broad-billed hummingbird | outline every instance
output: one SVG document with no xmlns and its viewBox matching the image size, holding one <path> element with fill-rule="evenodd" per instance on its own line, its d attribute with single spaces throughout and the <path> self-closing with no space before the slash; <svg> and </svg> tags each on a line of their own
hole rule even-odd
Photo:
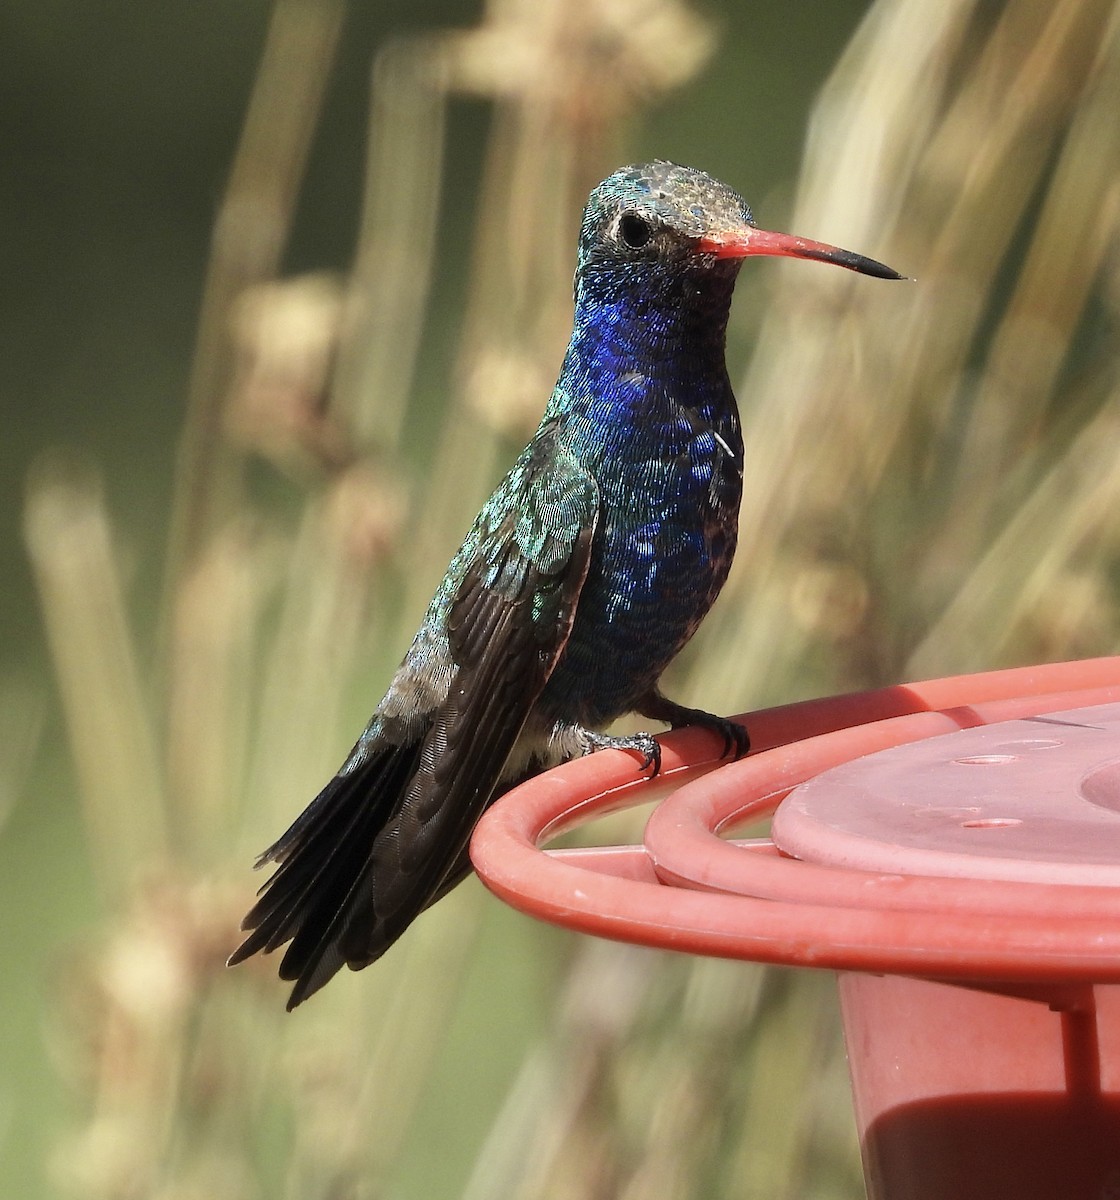
<svg viewBox="0 0 1120 1200">
<path fill-rule="evenodd" d="M 229 963 L 288 944 L 278 974 L 294 982 L 289 1011 L 325 984 L 343 965 L 360 970 L 383 954 L 419 914 L 469 874 L 468 840 L 484 808 L 513 785 L 563 760 L 608 746 L 636 752 L 643 770 L 659 771 L 659 745 L 650 733 L 612 737 L 601 730 L 628 711 L 673 726 L 700 724 L 721 735 L 724 755 L 747 752 L 747 731 L 725 719 L 675 704 L 659 692 L 659 677 L 692 635 L 725 583 L 735 550 L 743 466 L 739 415 L 725 365 L 725 334 L 734 284 L 744 257 L 783 255 L 826 262 L 888 280 L 902 277 L 881 263 L 832 246 L 757 229 L 742 197 L 702 172 L 663 161 L 620 168 L 591 192 L 580 229 L 572 338 L 538 430 L 482 509 L 455 556 L 383 700 L 338 772 L 256 865 L 279 864 L 241 926 L 250 932 Z"/>
</svg>

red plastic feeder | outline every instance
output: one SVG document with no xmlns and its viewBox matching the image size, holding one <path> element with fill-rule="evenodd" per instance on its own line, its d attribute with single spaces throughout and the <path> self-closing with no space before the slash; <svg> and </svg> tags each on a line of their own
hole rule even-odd
<svg viewBox="0 0 1120 1200">
<path fill-rule="evenodd" d="M 837 970 L 868 1193 L 872 1200 L 1115 1200 L 1120 1197 L 1120 657 L 948 678 L 748 714 L 754 752 L 742 762 L 719 764 L 712 735 L 688 729 L 666 737 L 659 781 L 636 780 L 632 755 L 604 752 L 580 759 L 523 784 L 488 811 L 473 837 L 472 860 L 487 886 L 510 904 L 542 919 L 599 936 L 695 953 Z M 596 814 L 648 800 L 667 786 L 675 788 L 652 813 L 642 845 L 542 852 L 539 842 Z M 773 815 L 772 839 L 724 840 L 719 832 Z"/>
</svg>

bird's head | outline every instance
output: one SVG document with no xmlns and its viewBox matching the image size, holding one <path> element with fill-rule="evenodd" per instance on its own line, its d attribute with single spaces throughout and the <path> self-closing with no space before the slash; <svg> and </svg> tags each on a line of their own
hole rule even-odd
<svg viewBox="0 0 1120 1200">
<path fill-rule="evenodd" d="M 902 278 L 887 266 L 849 251 L 794 236 L 760 230 L 754 224 L 750 208 L 735 191 L 701 171 L 662 161 L 620 168 L 592 191 L 582 221 L 576 281 L 577 298 L 585 285 L 600 299 L 611 299 L 621 291 L 631 290 L 651 298 L 667 288 L 674 301 L 680 299 L 682 283 L 686 294 L 707 294 L 729 300 L 736 274 L 746 256 L 781 255 L 822 261 L 881 278 Z"/>
</svg>

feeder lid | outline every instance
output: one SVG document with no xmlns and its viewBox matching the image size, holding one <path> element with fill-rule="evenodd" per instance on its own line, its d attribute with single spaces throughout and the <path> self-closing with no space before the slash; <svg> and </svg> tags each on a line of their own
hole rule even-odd
<svg viewBox="0 0 1120 1200">
<path fill-rule="evenodd" d="M 806 862 L 871 872 L 1060 884 L 1120 886 L 1120 704 L 1113 703 L 967 729 L 897 746 L 836 766 L 799 785 L 778 808 L 771 831 L 781 852 Z"/>
</svg>

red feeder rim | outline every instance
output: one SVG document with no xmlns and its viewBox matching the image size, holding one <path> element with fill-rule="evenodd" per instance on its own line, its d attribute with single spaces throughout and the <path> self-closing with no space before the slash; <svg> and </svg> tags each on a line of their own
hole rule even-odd
<svg viewBox="0 0 1120 1200">
<path fill-rule="evenodd" d="M 745 715 L 754 748 L 748 759 L 720 765 L 717 739 L 700 729 L 681 730 L 663 738 L 662 775 L 654 782 L 637 775 L 632 755 L 605 750 L 567 764 L 520 785 L 486 812 L 472 840 L 472 861 L 487 887 L 512 906 L 547 921 L 598 936 L 687 952 L 765 962 L 1006 984 L 1018 991 L 1061 983 L 1120 982 L 1120 888 L 1103 885 L 1111 867 L 1084 871 L 1095 883 L 987 877 L 951 877 L 946 872 L 825 864 L 789 856 L 784 832 L 813 844 L 816 817 L 800 791 L 775 821 L 777 839 L 726 841 L 719 831 L 770 817 L 786 795 L 828 770 L 886 749 L 968 730 L 1120 701 L 1120 658 L 1105 658 L 952 677 L 790 705 Z M 652 799 L 675 787 L 649 818 L 643 845 L 550 851 L 537 848 L 547 838 L 593 816 Z M 1113 838 L 1117 866 L 1120 870 L 1120 838 Z M 828 812 L 817 797 L 816 816 Z M 1022 744 L 1043 745 L 1040 735 Z"/>
</svg>

